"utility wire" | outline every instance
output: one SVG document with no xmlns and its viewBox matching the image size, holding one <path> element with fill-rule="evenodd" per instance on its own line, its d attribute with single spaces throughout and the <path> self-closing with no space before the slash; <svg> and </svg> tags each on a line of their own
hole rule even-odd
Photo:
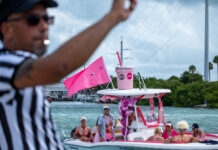
<svg viewBox="0 0 218 150">
<path fill-rule="evenodd" d="M 149 18 L 153 15 L 153 11 L 154 13 L 157 8 L 158 3 L 157 2 L 153 2 L 153 5 L 148 14 L 144 17 L 143 16 L 143 20 L 139 21 L 143 23 L 149 20 Z M 143 24 L 142 24 L 137 28 L 139 29 L 144 28 L 145 29 L 145 25 Z M 139 34 L 140 35 L 136 37 L 141 37 L 144 33 L 144 32 L 148 30 L 145 30 L 144 31 Z M 132 45 L 134 41 L 133 39 L 129 44 L 130 45 Z"/>
<path fill-rule="evenodd" d="M 174 38 L 178 33 L 182 31 L 183 28 L 184 30 L 185 26 L 183 26 L 183 27 L 179 29 L 173 34 L 172 33 L 172 37 L 171 35 L 170 38 L 166 40 L 162 46 L 161 45 L 160 50 L 164 48 L 173 38 L 174 40 Z M 197 12 L 197 10 L 198 10 L 202 7 L 197 7 L 193 12 L 193 13 L 190 18 L 190 20 L 193 16 L 194 18 L 194 16 Z M 188 22 L 188 19 L 187 20 Z"/>
<path fill-rule="evenodd" d="M 154 34 L 158 29 L 161 29 L 159 27 L 168 20 L 165 18 L 162 19 L 162 21 L 161 19 L 159 23 L 156 27 L 146 39 L 148 42 Z M 174 13 L 172 11 L 171 15 L 172 19 L 174 15 L 179 13 L 176 13 L 182 9 L 184 5 L 180 5 L 180 7 L 178 7 Z"/>
<path fill-rule="evenodd" d="M 209 5 L 212 4 L 217 3 L 218 1 L 218 0 L 213 0 L 215 1 L 209 1 Z"/>
<path fill-rule="evenodd" d="M 143 27 L 145 29 L 141 31 L 143 32 L 140 32 L 139 36 L 137 36 L 137 39 L 141 37 L 142 37 L 142 36 L 146 31 L 150 31 L 149 30 L 156 21 L 157 19 L 158 21 L 160 14 L 159 16 L 158 12 L 156 17 L 154 17 L 153 21 L 151 21 L 150 25 L 149 23 L 147 28 L 145 24 Z M 169 1 L 168 5 L 167 5 L 163 8 L 161 10 L 168 8 L 172 3 L 174 1 L 172 0 L 170 1 Z M 133 47 L 140 41 L 137 41 L 133 40 L 130 44 L 134 45 L 133 46 Z M 154 10 L 153 12 L 150 13 L 153 14 Z M 149 20 L 147 18 L 144 19 Z"/>
<path fill-rule="evenodd" d="M 160 51 L 161 50 L 166 46 L 167 46 L 168 43 L 173 39 L 174 39 L 175 36 L 182 31 L 182 29 L 186 28 L 184 27 L 181 28 L 177 30 L 177 31 L 172 34 L 173 35 L 169 37 L 164 43 L 164 45 L 163 43 L 161 47 L 160 45 L 159 51 L 158 49 L 157 54 L 156 52 L 154 56 L 154 54 L 153 53 L 148 56 L 147 55 L 147 59 L 153 58 L 155 56 L 156 54 L 157 56 Z M 192 14 L 190 18 L 189 16 L 190 19 L 195 16 L 198 10 L 204 6 L 199 6 L 201 7 L 197 7 L 194 9 Z M 188 22 L 188 19 L 187 20 Z"/>
</svg>

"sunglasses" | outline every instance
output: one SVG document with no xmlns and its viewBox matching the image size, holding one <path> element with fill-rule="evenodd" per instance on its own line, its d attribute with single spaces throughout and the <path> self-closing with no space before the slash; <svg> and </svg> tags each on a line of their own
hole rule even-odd
<svg viewBox="0 0 218 150">
<path fill-rule="evenodd" d="M 42 16 L 36 14 L 32 14 L 30 15 L 16 18 L 12 18 L 5 21 L 8 22 L 19 21 L 24 19 L 26 20 L 28 25 L 31 26 L 36 26 L 40 23 L 41 17 L 48 25 L 49 23 L 49 25 L 54 23 L 54 16 L 50 16 L 46 15 Z"/>
</svg>

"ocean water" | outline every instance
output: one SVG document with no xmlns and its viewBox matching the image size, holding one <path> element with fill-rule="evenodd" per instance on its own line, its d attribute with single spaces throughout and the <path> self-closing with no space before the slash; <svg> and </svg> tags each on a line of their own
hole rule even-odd
<svg viewBox="0 0 218 150">
<path fill-rule="evenodd" d="M 64 139 L 64 136 L 63 131 L 65 134 L 65 138 L 70 138 L 70 134 L 72 129 L 80 125 L 80 117 L 82 116 L 86 116 L 87 118 L 87 126 L 88 126 L 92 129 L 93 127 L 96 123 L 97 118 L 101 115 L 102 115 L 102 104 L 91 103 L 69 102 L 52 102 L 51 105 L 51 111 L 53 119 L 53 120 L 56 125 L 57 130 L 62 139 Z M 218 134 L 218 109 L 196 108 L 182 108 L 168 107 L 164 107 L 165 119 L 167 121 L 169 120 L 173 122 L 174 126 L 175 127 L 176 127 L 176 123 L 181 120 L 186 120 L 189 124 L 190 127 L 188 131 L 191 131 L 191 125 L 194 123 L 198 123 L 200 127 L 204 132 Z M 111 106 L 110 112 L 112 115 L 116 114 L 114 118 L 119 118 L 118 106 L 113 104 Z M 148 106 L 144 106 L 140 108 L 143 109 L 148 108 Z M 157 111 L 157 106 L 156 109 Z"/>
</svg>

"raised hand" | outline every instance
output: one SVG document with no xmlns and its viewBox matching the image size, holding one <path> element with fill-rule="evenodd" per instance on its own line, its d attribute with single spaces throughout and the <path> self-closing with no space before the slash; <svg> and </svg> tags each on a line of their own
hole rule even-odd
<svg viewBox="0 0 218 150">
<path fill-rule="evenodd" d="M 112 13 L 112 14 L 117 16 L 117 18 L 119 21 L 123 21 L 126 20 L 135 8 L 137 3 L 137 0 L 128 0 L 130 1 L 130 5 L 129 8 L 125 8 L 124 5 L 125 7 L 125 1 L 127 0 L 114 0 L 113 3 L 110 13 Z"/>
</svg>

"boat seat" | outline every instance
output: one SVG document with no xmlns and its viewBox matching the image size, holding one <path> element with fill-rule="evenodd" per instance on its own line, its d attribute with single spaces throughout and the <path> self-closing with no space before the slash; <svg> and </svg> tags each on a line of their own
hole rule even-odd
<svg viewBox="0 0 218 150">
<path fill-rule="evenodd" d="M 133 133 L 129 133 L 127 137 L 128 141 L 144 141 L 148 138 L 144 135 L 144 133 L 139 132 L 135 132 Z"/>
<path fill-rule="evenodd" d="M 136 137 L 132 140 L 135 141 L 145 141 L 144 138 L 140 137 Z"/>
</svg>

